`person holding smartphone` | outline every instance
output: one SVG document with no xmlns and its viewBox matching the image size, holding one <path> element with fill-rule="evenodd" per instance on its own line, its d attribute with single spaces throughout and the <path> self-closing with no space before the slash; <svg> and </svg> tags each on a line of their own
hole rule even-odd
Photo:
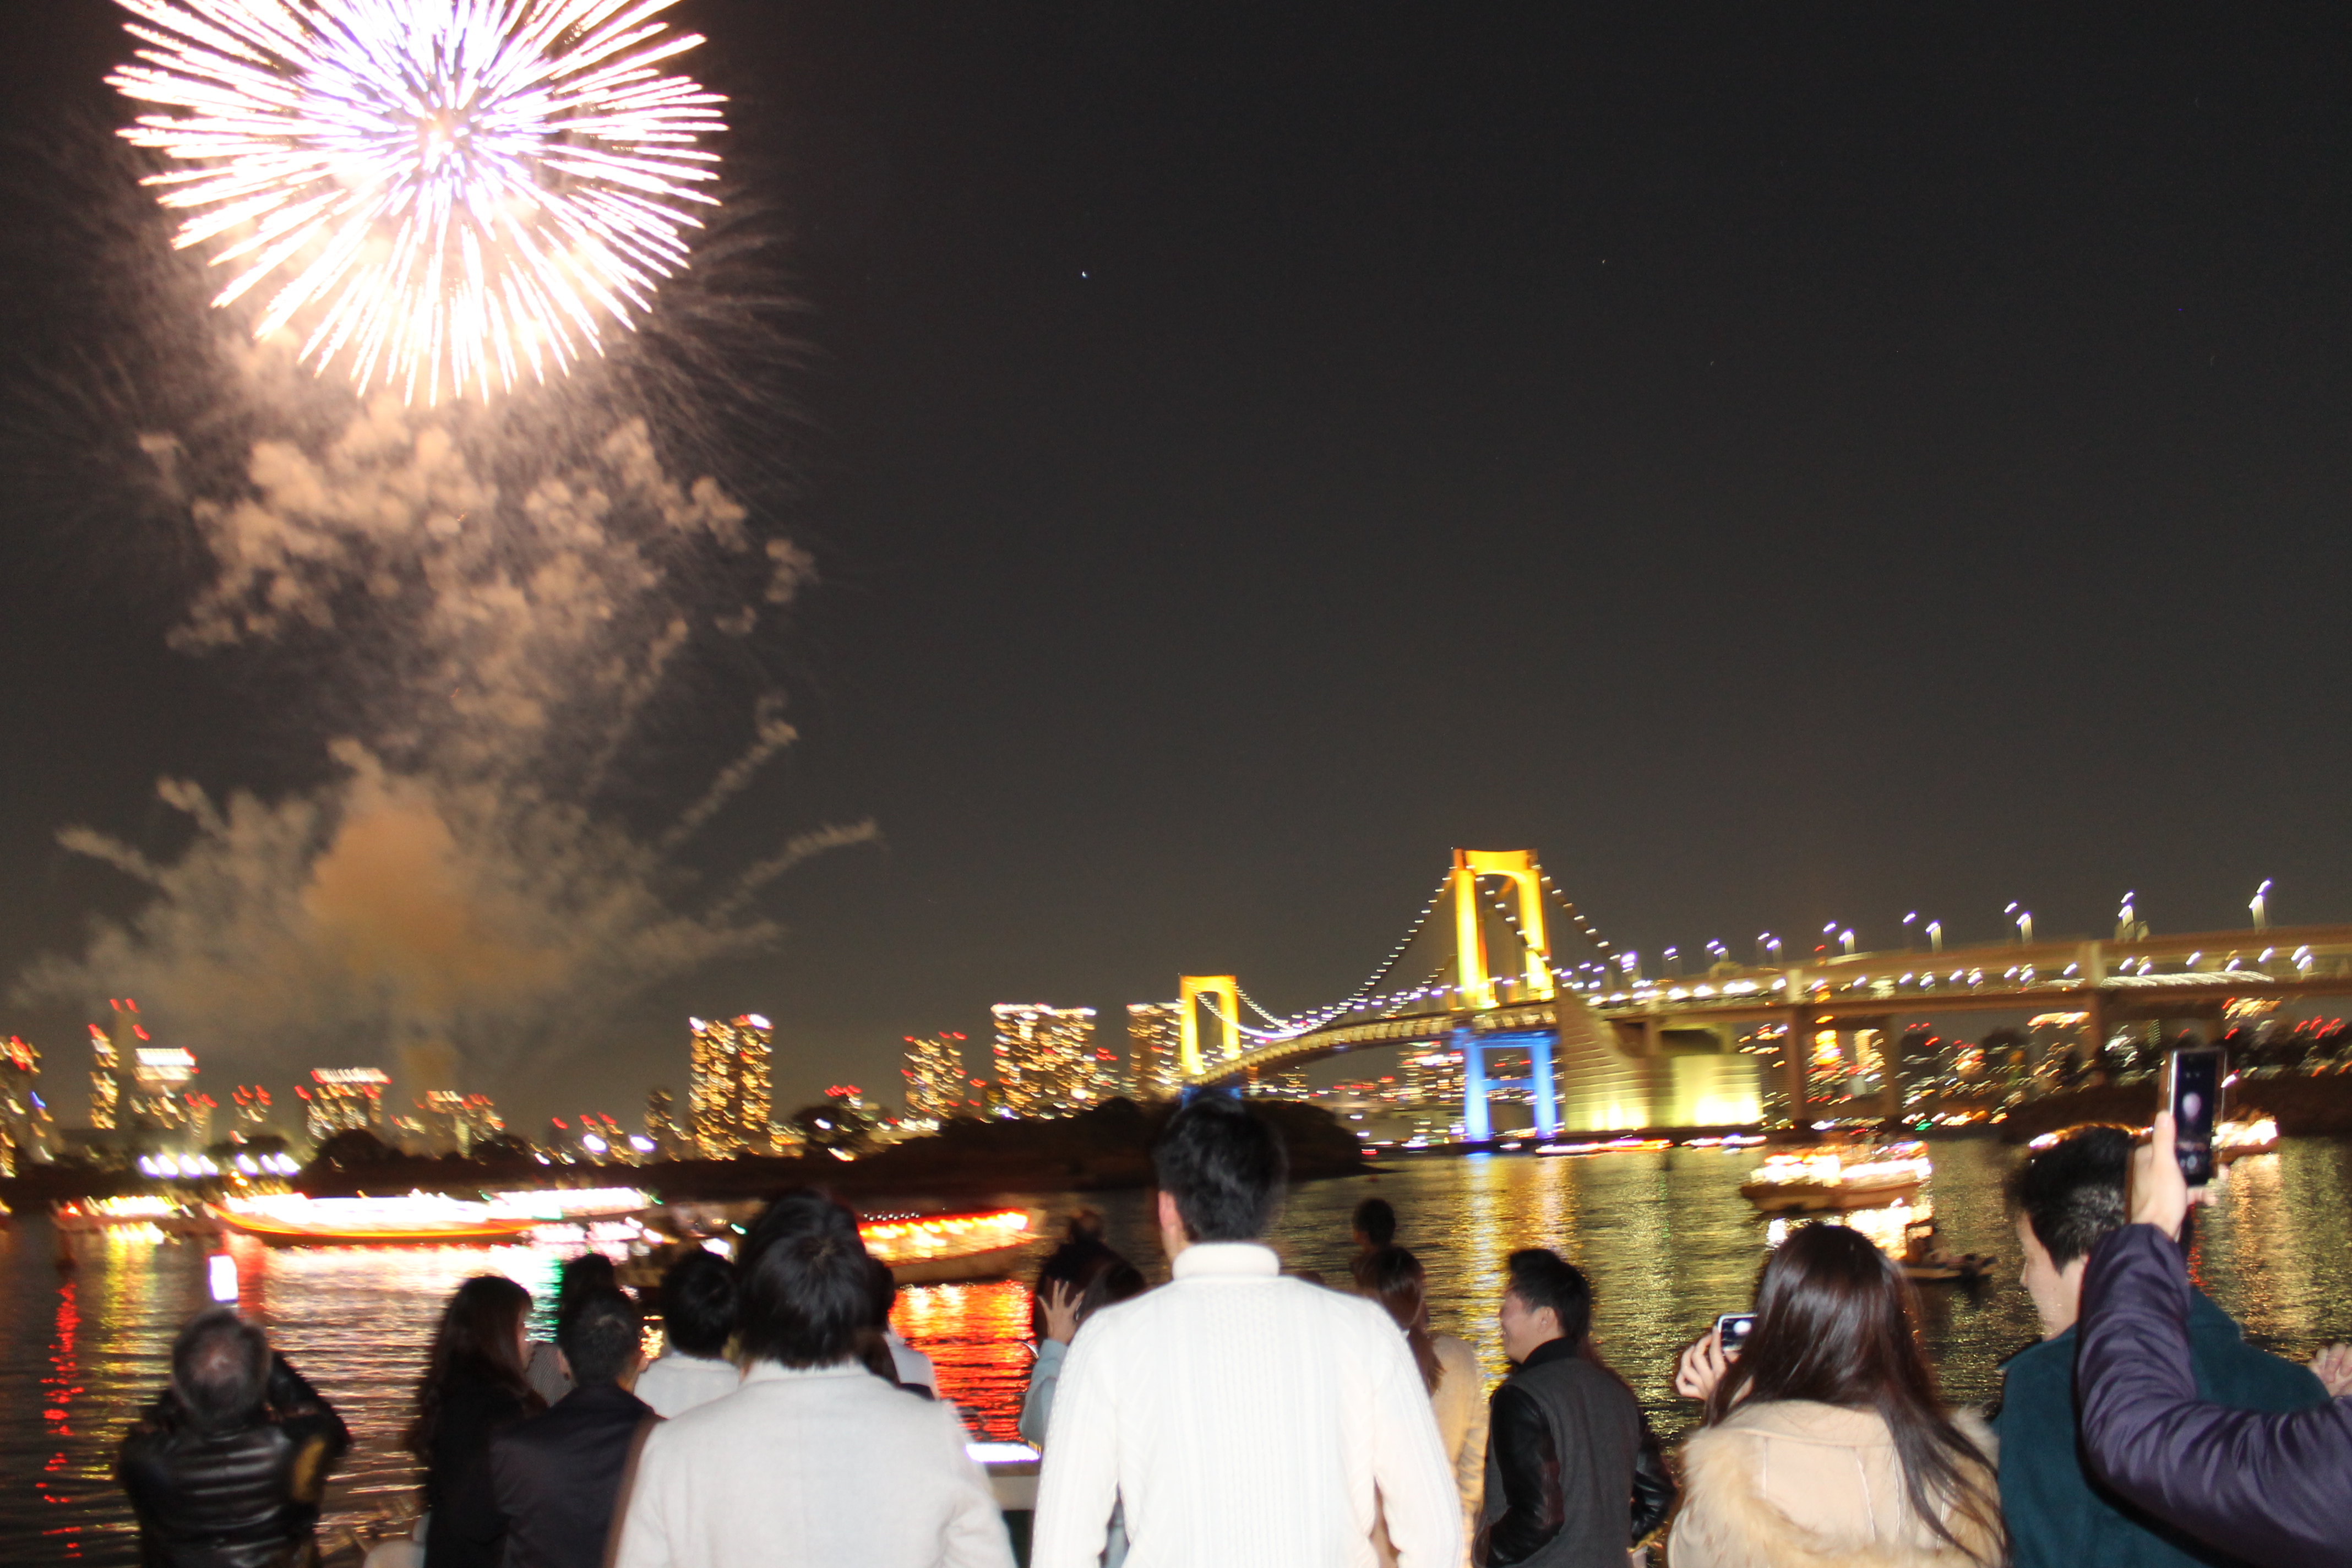
<svg viewBox="0 0 2352 1568">
<path fill-rule="evenodd" d="M 2341 1396 L 2315 1408 L 2283 1414 L 2229 1409 L 2199 1396 L 2190 1329 L 2192 1297 L 2180 1237 L 2189 1206 L 2204 1198 L 2181 1170 L 2173 1111 L 2157 1113 L 2152 1138 L 2134 1154 L 2128 1224 L 2095 1243 L 2084 1278 L 2075 1377 L 2084 1453 L 2101 1479 L 2116 1492 L 2188 1534 L 2263 1568 L 2352 1568 L 2352 1404 Z"/>
</svg>

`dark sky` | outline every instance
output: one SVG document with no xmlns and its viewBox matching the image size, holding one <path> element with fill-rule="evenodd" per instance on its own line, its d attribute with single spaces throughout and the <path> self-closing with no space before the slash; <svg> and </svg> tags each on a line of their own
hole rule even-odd
<svg viewBox="0 0 2352 1568">
<path fill-rule="evenodd" d="M 721 825 L 717 849 L 753 854 L 814 820 L 877 816 L 889 844 L 813 862 L 774 895 L 788 946 L 647 1005 L 772 1014 L 789 1089 L 893 1078 L 900 1035 L 983 1024 L 998 999 L 1102 1006 L 1170 994 L 1178 973 L 1234 972 L 1269 1005 L 1306 1007 L 1344 994 L 1402 932 L 1456 846 L 1531 847 L 1607 935 L 1644 951 L 1852 922 L 1868 946 L 1919 909 L 1960 940 L 1998 936 L 2003 903 L 2025 900 L 2044 934 L 2100 929 L 2127 887 L 2159 931 L 2236 924 L 2263 877 L 2280 921 L 2351 921 L 2343 522 L 2352 489 L 2352 37 L 2336 6 L 1618 6 L 688 0 L 680 15 L 712 38 L 690 67 L 733 97 L 734 150 L 778 213 L 807 358 L 776 421 L 803 475 L 789 520 L 827 577 L 786 639 L 802 743 Z M 253 691 L 163 649 L 155 575 L 59 529 L 20 496 L 0 544 L 0 961 L 75 944 L 85 915 L 129 895 L 52 845 L 64 822 L 152 831 L 156 773 L 264 784 L 278 773 Z M 37 146 L 57 117 L 107 114 L 115 20 L 98 0 L 17 0 L 5 79 L 12 131 Z M 682 1037 L 592 1055 L 576 1085 L 618 1111 L 681 1069 Z M 39 290 L 4 279 L 19 326 Z"/>
</svg>

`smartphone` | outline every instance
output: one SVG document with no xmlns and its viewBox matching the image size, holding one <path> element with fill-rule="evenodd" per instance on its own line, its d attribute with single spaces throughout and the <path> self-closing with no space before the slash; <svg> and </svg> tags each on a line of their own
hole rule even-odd
<svg viewBox="0 0 2352 1568">
<path fill-rule="evenodd" d="M 237 1302 L 239 1291 L 236 1260 L 232 1254 L 221 1253 L 207 1256 L 207 1274 L 210 1295 L 215 1303 L 233 1305 Z"/>
<path fill-rule="evenodd" d="M 2175 1121 L 2178 1159 L 2185 1179 L 2191 1187 L 2208 1184 L 2214 1173 L 2213 1139 L 2225 1073 L 2225 1050 L 2217 1045 L 2178 1047 L 2167 1057 L 2164 1077 L 2164 1097 Z"/>
<path fill-rule="evenodd" d="M 1748 1312 L 1720 1314 L 1715 1323 L 1726 1358 L 1737 1357 L 1757 1322 L 1757 1313 Z"/>
</svg>

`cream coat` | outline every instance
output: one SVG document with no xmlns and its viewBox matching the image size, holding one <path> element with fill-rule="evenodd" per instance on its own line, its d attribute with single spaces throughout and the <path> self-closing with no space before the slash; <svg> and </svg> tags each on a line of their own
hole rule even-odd
<svg viewBox="0 0 2352 1568">
<path fill-rule="evenodd" d="M 1463 1508 L 1463 1568 L 1468 1568 L 1470 1546 L 1475 1533 L 1483 1502 L 1489 1407 L 1483 1373 L 1472 1346 L 1453 1335 L 1432 1334 L 1432 1343 L 1441 1368 L 1440 1382 L 1430 1396 L 1443 1447 L 1453 1468 Z M 1383 1517 L 1375 1527 L 1374 1546 L 1381 1568 L 1395 1568 L 1397 1558 Z"/>
<path fill-rule="evenodd" d="M 1960 1516 L 1946 1520 L 1974 1557 L 1936 1536 L 1908 1506 L 1899 1459 L 1885 1422 L 1877 1414 L 1793 1400 L 1745 1406 L 1690 1438 L 1683 1452 L 1685 1500 L 1673 1527 L 1669 1551 L 1672 1568 L 1962 1568 L 2001 1562 L 2000 1536 Z M 1990 1436 L 1971 1419 L 1962 1428 L 1990 1452 Z"/>
</svg>

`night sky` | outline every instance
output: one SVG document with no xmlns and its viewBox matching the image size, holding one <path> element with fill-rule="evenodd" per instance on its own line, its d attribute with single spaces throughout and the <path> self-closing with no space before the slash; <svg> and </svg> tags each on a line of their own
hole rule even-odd
<svg viewBox="0 0 2352 1568">
<path fill-rule="evenodd" d="M 1850 923 L 1871 947 L 1916 909 L 1958 942 L 1994 940 L 2020 899 L 2044 936 L 2104 931 L 2126 889 L 2158 931 L 2238 925 L 2263 877 L 2279 921 L 2352 921 L 2344 520 L 2352 488 L 2352 37 L 2337 7 L 1184 5 L 687 0 L 678 15 L 711 38 L 685 66 L 731 96 L 730 167 L 768 205 L 798 349 L 770 435 L 797 479 L 774 510 L 824 576 L 768 646 L 803 735 L 694 850 L 705 864 L 758 856 L 814 824 L 876 817 L 887 841 L 811 861 L 767 900 L 791 933 L 774 954 L 663 986 L 579 1053 L 560 1100 L 544 1082 L 490 1084 L 516 1110 L 635 1109 L 646 1083 L 683 1081 L 683 1014 L 761 1009 L 778 1021 L 780 1102 L 837 1081 L 894 1085 L 901 1035 L 984 1026 L 992 1001 L 1097 1005 L 1170 996 L 1180 973 L 1231 973 L 1273 1007 L 1335 1000 L 1374 967 L 1438 881 L 1452 847 L 1530 847 L 1606 936 L 1645 952 Z M 79 948 L 88 917 L 136 906 L 135 885 L 56 846 L 70 822 L 171 848 L 156 775 L 278 790 L 316 772 L 316 744 L 283 721 L 297 672 L 171 653 L 163 635 L 207 568 L 0 477 L 0 967 Z M 11 199 L 94 175 L 121 35 L 100 0 L 11 0 L 4 76 Z M 81 227 L 13 237 L 0 289 L 16 429 L 110 361 L 103 329 L 73 314 L 102 264 Z M 647 755 L 629 804 L 688 795 L 745 728 L 741 706 L 713 696 Z M 16 1023 L 65 1062 L 76 1018 L 28 1005 Z"/>
</svg>

